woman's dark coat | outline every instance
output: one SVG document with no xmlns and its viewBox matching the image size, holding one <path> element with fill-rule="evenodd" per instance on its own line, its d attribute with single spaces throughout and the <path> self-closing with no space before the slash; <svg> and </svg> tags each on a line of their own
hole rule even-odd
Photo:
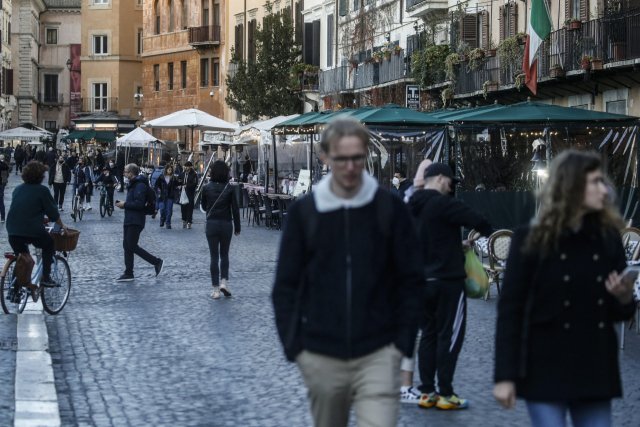
<svg viewBox="0 0 640 427">
<path fill-rule="evenodd" d="M 65 184 L 69 184 L 71 180 L 71 171 L 67 164 L 64 161 L 61 165 L 59 162 L 55 162 L 55 163 L 50 170 L 49 173 L 48 185 L 52 185 L 54 182 L 55 176 L 58 168 L 61 168 L 62 172 L 63 179 Z"/>
<path fill-rule="evenodd" d="M 172 175 L 168 185 L 165 179 L 165 175 L 160 175 L 162 176 L 158 177 L 154 185 L 155 189 L 159 190 L 158 199 L 159 202 L 163 202 L 167 199 L 173 199 L 174 201 L 179 198 L 179 193 L 177 189 L 178 183 L 177 179 Z"/>
<path fill-rule="evenodd" d="M 499 299 L 496 341 L 495 381 L 515 381 L 517 396 L 533 400 L 608 399 L 622 395 L 618 358 L 618 345 L 613 323 L 633 316 L 635 301 L 623 306 L 605 289 L 605 281 L 611 271 L 622 272 L 626 266 L 626 257 L 619 234 L 614 230 L 603 236 L 599 227 L 585 219 L 585 225 L 577 232 L 569 231 L 561 238 L 557 250 L 553 250 L 542 260 L 538 254 L 524 254 L 522 248 L 529 230 L 528 226 L 518 229 L 513 236 L 502 291 Z"/>
<path fill-rule="evenodd" d="M 217 182 L 210 182 L 203 187 L 201 199 L 201 207 L 207 212 L 206 219 L 211 220 L 233 221 L 234 225 L 234 231 L 237 233 L 241 232 L 241 226 L 239 214 L 239 206 L 234 185 Z"/>
</svg>

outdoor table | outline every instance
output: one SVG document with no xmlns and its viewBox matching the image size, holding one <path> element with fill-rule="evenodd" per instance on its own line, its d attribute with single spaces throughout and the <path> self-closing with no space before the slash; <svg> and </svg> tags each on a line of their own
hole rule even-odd
<svg viewBox="0 0 640 427">
<path fill-rule="evenodd" d="M 262 193 L 264 192 L 264 186 L 257 185 L 245 183 L 244 186 L 250 193 L 252 191 L 256 193 L 259 191 Z M 275 191 L 271 188 L 269 188 L 269 193 L 273 193 Z"/>
<path fill-rule="evenodd" d="M 285 199 L 290 199 L 294 198 L 292 196 L 287 194 L 274 193 L 270 193 L 266 195 L 270 198 L 275 198 L 279 197 Z"/>
</svg>

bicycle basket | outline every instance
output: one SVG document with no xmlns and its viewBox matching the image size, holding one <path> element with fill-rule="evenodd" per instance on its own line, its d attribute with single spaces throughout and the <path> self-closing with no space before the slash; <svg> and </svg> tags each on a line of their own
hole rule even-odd
<svg viewBox="0 0 640 427">
<path fill-rule="evenodd" d="M 54 245 L 55 251 L 63 251 L 67 252 L 75 250 L 79 239 L 80 231 L 73 229 L 68 228 L 68 233 L 63 235 L 59 232 L 51 232 L 51 235 L 54 241 Z"/>
</svg>

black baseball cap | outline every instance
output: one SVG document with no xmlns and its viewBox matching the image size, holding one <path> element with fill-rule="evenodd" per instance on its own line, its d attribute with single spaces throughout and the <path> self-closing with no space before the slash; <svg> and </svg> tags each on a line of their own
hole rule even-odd
<svg viewBox="0 0 640 427">
<path fill-rule="evenodd" d="M 455 183 L 459 183 L 462 181 L 455 177 L 450 167 L 446 164 L 439 162 L 435 162 L 426 168 L 424 178 L 432 177 L 442 175 L 451 179 Z"/>
</svg>

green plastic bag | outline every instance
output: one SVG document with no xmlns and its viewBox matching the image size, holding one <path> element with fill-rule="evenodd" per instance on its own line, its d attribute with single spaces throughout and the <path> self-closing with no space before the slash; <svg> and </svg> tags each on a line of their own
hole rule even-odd
<svg viewBox="0 0 640 427">
<path fill-rule="evenodd" d="M 469 298 L 482 298 L 487 292 L 489 288 L 489 283 L 487 275 L 484 270 L 482 264 L 473 250 L 470 248 L 465 251 L 465 270 L 467 274 L 465 281 L 466 296 Z"/>
</svg>

